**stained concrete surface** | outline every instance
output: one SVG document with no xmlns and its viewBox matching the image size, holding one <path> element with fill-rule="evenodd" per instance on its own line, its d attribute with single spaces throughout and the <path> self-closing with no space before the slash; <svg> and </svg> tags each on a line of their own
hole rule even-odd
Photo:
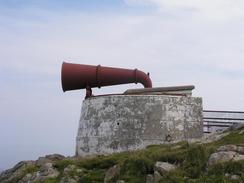
<svg viewBox="0 0 244 183">
<path fill-rule="evenodd" d="M 82 156 L 97 154 L 106 154 L 131 150 L 142 149 L 149 145 L 169 143 L 196 138 L 200 138 L 203 134 L 202 111 L 202 99 L 198 97 L 170 96 L 157 95 L 113 95 L 109 96 L 92 97 L 83 101 L 79 125 L 76 143 L 76 151 L 77 155 Z"/>
</svg>

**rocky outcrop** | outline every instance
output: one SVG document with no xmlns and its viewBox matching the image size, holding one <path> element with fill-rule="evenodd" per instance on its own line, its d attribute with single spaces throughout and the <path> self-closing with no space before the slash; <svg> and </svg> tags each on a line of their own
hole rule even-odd
<svg viewBox="0 0 244 183">
<path fill-rule="evenodd" d="M 49 163 L 53 163 L 64 159 L 65 157 L 65 156 L 58 154 L 50 154 L 52 155 L 47 155 L 44 157 L 39 157 L 37 161 L 36 160 L 36 165 L 41 166 L 44 164 Z"/>
<path fill-rule="evenodd" d="M 14 166 L 14 167 L 8 170 L 4 171 L 0 174 L 0 181 L 1 183 L 16 182 L 18 181 L 19 177 L 23 176 L 23 172 L 29 167 L 33 167 L 35 164 L 35 162 L 33 161 L 22 161 L 18 163 Z M 29 174 L 28 177 L 30 176 Z"/>
<path fill-rule="evenodd" d="M 48 156 L 38 158 L 38 160 L 34 161 L 22 161 L 17 164 L 12 168 L 8 170 L 4 171 L 0 174 L 0 182 L 2 183 L 15 182 L 21 183 L 44 182 L 46 179 L 59 177 L 59 171 L 53 166 L 53 162 L 54 163 L 61 160 L 65 158 L 64 156 L 57 154 L 53 154 L 51 155 L 46 155 Z"/>
<path fill-rule="evenodd" d="M 39 158 L 35 161 L 21 161 L 12 168 L 0 173 L 0 183 L 48 183 L 52 182 L 59 183 L 99 182 L 109 183 L 144 182 L 148 183 L 171 182 L 205 182 L 203 181 L 211 182 L 212 178 L 227 182 L 243 182 L 244 172 L 244 132 L 241 128 L 239 131 L 219 133 L 208 135 L 204 138 L 193 143 L 184 142 L 168 145 L 159 145 L 151 146 L 144 150 L 105 156 L 81 157 L 66 157 L 56 154 L 44 156 Z M 226 144 L 226 145 L 219 146 L 219 144 Z M 172 164 L 166 161 L 174 162 Z M 210 144 L 205 144 L 207 142 Z"/>
<path fill-rule="evenodd" d="M 59 174 L 60 174 L 58 170 L 54 168 L 52 163 L 47 163 L 43 164 L 40 168 L 39 171 L 33 173 L 29 173 L 24 176 L 19 182 L 19 183 L 34 182 L 43 182 L 47 179 L 51 178 L 55 178 L 59 176 Z"/>
<path fill-rule="evenodd" d="M 244 160 L 244 145 L 226 145 L 219 147 L 215 153 L 211 154 L 210 159 L 209 157 L 208 165 L 210 166 L 215 164 L 222 163 L 230 161 L 237 161 Z"/>
</svg>

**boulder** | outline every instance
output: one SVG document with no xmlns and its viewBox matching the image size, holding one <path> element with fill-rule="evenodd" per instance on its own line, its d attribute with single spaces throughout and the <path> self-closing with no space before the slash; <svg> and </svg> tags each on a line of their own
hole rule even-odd
<svg viewBox="0 0 244 183">
<path fill-rule="evenodd" d="M 52 155 L 47 155 L 44 157 L 52 161 L 59 161 L 64 159 L 65 157 L 65 156 L 58 154 L 50 154 Z"/>
<path fill-rule="evenodd" d="M 237 154 L 234 158 L 233 161 L 240 161 L 244 160 L 244 155 Z"/>
<path fill-rule="evenodd" d="M 57 169 L 54 168 L 52 163 L 46 163 L 40 167 L 40 171 L 39 171 L 35 173 L 34 174 L 31 179 L 32 180 L 34 181 L 32 182 L 42 182 L 49 178 L 54 178 L 58 177 L 60 173 L 59 173 Z"/>
<path fill-rule="evenodd" d="M 237 146 L 235 145 L 226 145 L 219 147 L 217 150 L 217 152 L 226 151 L 232 151 L 236 152 L 237 150 Z"/>
<path fill-rule="evenodd" d="M 237 147 L 237 151 L 239 154 L 243 154 L 244 156 L 244 145 L 242 144 L 243 145 L 238 145 Z"/>
<path fill-rule="evenodd" d="M 78 183 L 78 181 L 70 177 L 63 177 L 60 182 L 61 183 Z"/>
<path fill-rule="evenodd" d="M 240 145 L 226 145 L 222 146 L 217 149 L 217 152 L 224 151 L 233 151 L 238 153 L 244 155 L 244 145 L 242 144 Z"/>
<path fill-rule="evenodd" d="M 239 161 L 244 160 L 244 146 L 242 145 L 225 145 L 218 148 L 216 153 L 211 154 L 210 159 L 209 157 L 208 165 L 210 166 L 219 163 L 223 163 L 229 161 Z"/>
<path fill-rule="evenodd" d="M 76 170 L 76 166 L 74 165 L 68 165 L 68 166 L 64 168 L 63 173 L 64 175 L 68 175 L 75 171 Z"/>
<path fill-rule="evenodd" d="M 156 162 L 156 163 L 154 167 L 154 171 L 158 171 L 162 176 L 165 172 L 169 172 L 175 170 L 177 167 L 175 165 L 165 162 L 158 162 L 160 161 Z"/>
<path fill-rule="evenodd" d="M 120 171 L 120 167 L 117 165 L 112 166 L 114 167 L 109 168 L 105 174 L 104 183 L 116 182 L 117 177 L 118 178 Z"/>
<path fill-rule="evenodd" d="M 146 177 L 146 183 L 154 183 L 154 176 L 152 174 L 148 174 Z"/>
<path fill-rule="evenodd" d="M 231 175 L 230 178 L 232 180 L 237 180 L 241 177 L 238 175 Z"/>
<path fill-rule="evenodd" d="M 154 183 L 159 183 L 159 182 L 162 177 L 158 171 L 154 171 L 154 175 L 153 180 L 154 178 Z"/>
<path fill-rule="evenodd" d="M 233 151 L 225 151 L 227 152 L 220 151 L 222 152 L 218 152 L 211 154 L 211 155 L 208 161 L 208 165 L 210 166 L 215 164 L 222 163 L 233 160 L 237 153 Z"/>
<path fill-rule="evenodd" d="M 27 174 L 19 181 L 17 182 L 20 183 L 31 183 L 32 181 L 31 182 L 32 176 L 33 175 L 29 173 Z"/>
<path fill-rule="evenodd" d="M 6 170 L 2 172 L 1 171 L 0 178 L 0 182 L 3 183 L 14 182 L 21 177 L 26 168 L 31 166 L 35 166 L 35 161 L 22 161 L 18 163 L 17 163 L 13 168 Z"/>
<path fill-rule="evenodd" d="M 36 164 L 39 166 L 43 166 L 41 165 L 48 163 L 53 163 L 64 159 L 65 157 L 65 156 L 58 154 L 50 154 L 52 155 L 47 155 L 44 157 L 39 157 L 37 161 L 36 160 Z"/>
</svg>

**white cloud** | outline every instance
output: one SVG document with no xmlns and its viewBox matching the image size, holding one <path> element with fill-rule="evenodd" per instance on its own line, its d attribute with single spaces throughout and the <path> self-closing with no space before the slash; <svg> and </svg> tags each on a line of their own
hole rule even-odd
<svg viewBox="0 0 244 183">
<path fill-rule="evenodd" d="M 226 20 L 238 17 L 243 17 L 244 15 L 244 1 L 242 0 L 125 0 L 125 2 L 129 5 L 153 5 L 157 7 L 161 10 L 164 11 L 177 11 L 174 13 L 179 13 L 179 10 L 190 11 L 196 15 L 201 16 L 199 17 L 215 20 Z"/>
</svg>

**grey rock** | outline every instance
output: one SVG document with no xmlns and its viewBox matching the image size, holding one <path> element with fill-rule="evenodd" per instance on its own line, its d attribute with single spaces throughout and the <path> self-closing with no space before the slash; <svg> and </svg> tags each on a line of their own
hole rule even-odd
<svg viewBox="0 0 244 183">
<path fill-rule="evenodd" d="M 64 175 L 68 175 L 73 172 L 75 171 L 76 167 L 75 165 L 67 165 L 69 166 L 65 167 L 63 171 Z"/>
<path fill-rule="evenodd" d="M 230 177 L 230 174 L 229 173 L 225 173 L 225 177 Z"/>
<path fill-rule="evenodd" d="M 65 157 L 65 156 L 58 154 L 50 154 L 52 155 L 47 155 L 44 157 L 52 161 L 59 161 L 64 159 Z"/>
<path fill-rule="evenodd" d="M 210 157 L 208 163 L 209 166 L 219 163 L 221 163 L 229 161 L 239 161 L 244 160 L 244 146 L 242 145 L 225 145 L 218 148 L 216 153 L 213 153 Z"/>
<path fill-rule="evenodd" d="M 238 180 L 240 177 L 241 176 L 235 175 L 231 175 L 230 178 L 232 180 Z"/>
<path fill-rule="evenodd" d="M 159 182 L 162 177 L 159 172 L 155 171 L 154 172 L 154 183 L 159 183 Z"/>
<path fill-rule="evenodd" d="M 237 154 L 236 152 L 232 151 L 225 152 L 224 150 L 224 152 L 220 151 L 222 152 L 218 152 L 211 154 L 211 155 L 208 161 L 208 165 L 210 166 L 216 164 L 225 162 L 233 160 L 234 158 Z"/>
<path fill-rule="evenodd" d="M 45 163 L 40 169 L 40 171 L 36 172 L 32 178 L 33 180 L 33 182 L 40 181 L 40 182 L 44 181 L 49 178 L 54 178 L 58 177 L 60 173 L 59 173 L 57 169 L 54 168 L 52 163 Z"/>
<path fill-rule="evenodd" d="M 146 183 L 154 183 L 154 176 L 152 174 L 148 174 L 146 177 Z"/>
<path fill-rule="evenodd" d="M 217 152 L 226 151 L 232 151 L 236 152 L 237 150 L 237 146 L 235 145 L 226 145 L 219 147 L 217 150 Z"/>
<path fill-rule="evenodd" d="M 244 155 L 244 145 L 225 145 L 220 147 L 216 150 L 219 152 L 222 151 L 233 151 L 238 153 Z"/>
<path fill-rule="evenodd" d="M 65 157 L 65 156 L 58 154 L 50 154 L 52 155 L 47 155 L 44 157 L 39 157 L 37 161 L 36 160 L 36 164 L 39 166 L 43 166 L 41 165 L 48 163 L 53 163 L 57 161 L 63 160 Z"/>
<path fill-rule="evenodd" d="M 244 133 L 244 129 L 242 129 L 239 133 L 239 134 L 243 134 Z"/>
<path fill-rule="evenodd" d="M 73 178 L 77 181 L 81 180 L 80 179 L 80 177 L 76 175 L 74 175 Z"/>
<path fill-rule="evenodd" d="M 33 175 L 29 173 L 27 174 L 19 181 L 17 182 L 20 183 L 26 183 L 29 182 L 27 183 L 31 182 L 32 177 Z"/>
<path fill-rule="evenodd" d="M 115 182 L 119 175 L 120 171 L 120 167 L 117 165 L 112 166 L 114 167 L 109 168 L 105 174 L 104 183 L 113 182 Z"/>
<path fill-rule="evenodd" d="M 244 156 L 244 145 L 238 145 L 237 147 L 237 151 L 239 154 L 243 154 Z"/>
<path fill-rule="evenodd" d="M 78 183 L 78 181 L 70 177 L 63 177 L 60 182 L 61 183 Z"/>
<path fill-rule="evenodd" d="M 81 169 L 76 169 L 76 173 L 81 174 L 83 174 L 83 170 Z"/>
<path fill-rule="evenodd" d="M 158 160 L 154 166 L 154 171 L 157 171 L 162 175 L 166 172 L 172 171 L 176 169 L 177 167 L 175 165 L 165 162 L 159 162 Z"/>
<path fill-rule="evenodd" d="M 47 163 L 51 163 L 52 161 L 44 157 L 39 157 L 37 161 L 36 162 L 37 165 L 40 166 L 41 166 Z"/>
<path fill-rule="evenodd" d="M 34 161 L 22 161 L 18 163 L 12 168 L 1 173 L 0 176 L 0 183 L 16 182 L 18 179 L 18 183 L 31 183 L 36 181 L 40 181 L 40 182 L 44 181 L 48 178 L 54 178 L 58 176 L 59 174 L 58 170 L 53 167 L 53 163 L 54 163 L 61 160 L 65 158 L 64 156 L 57 154 L 54 154 L 50 155 L 46 155 L 48 156 L 38 158 L 38 160 Z M 22 175 L 25 173 L 27 168 L 37 168 L 35 167 L 40 167 L 39 171 Z"/>
<path fill-rule="evenodd" d="M 233 161 L 240 161 L 244 160 L 244 155 L 237 154 L 234 158 Z"/>
<path fill-rule="evenodd" d="M 4 171 L 0 174 L 0 182 L 3 183 L 13 182 L 17 179 L 21 178 L 22 174 L 22 173 L 27 167 L 35 165 L 35 161 L 22 161 L 18 163 L 12 168 Z"/>
</svg>

